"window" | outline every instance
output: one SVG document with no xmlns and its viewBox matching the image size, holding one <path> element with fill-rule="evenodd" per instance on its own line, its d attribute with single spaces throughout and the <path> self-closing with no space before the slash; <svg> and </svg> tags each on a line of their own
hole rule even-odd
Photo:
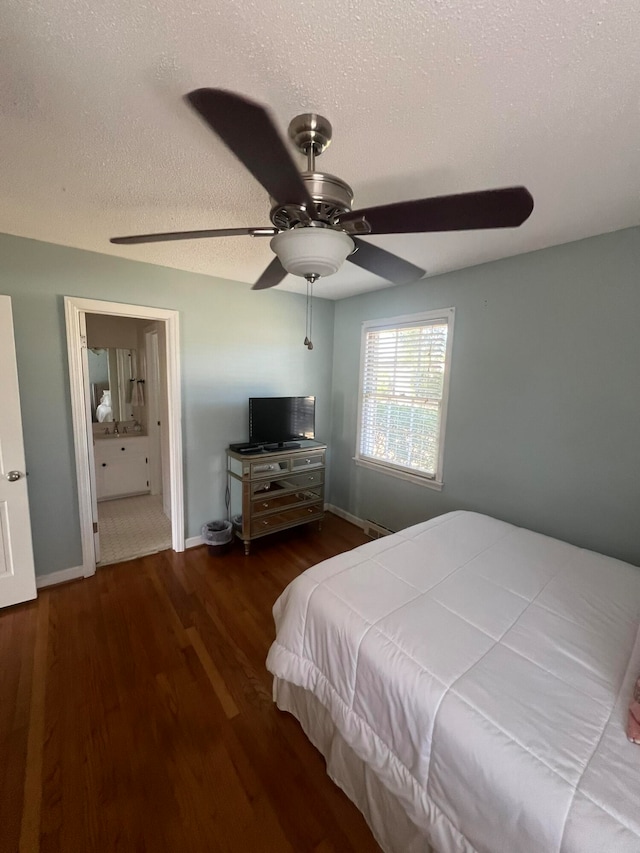
<svg viewBox="0 0 640 853">
<path fill-rule="evenodd" d="M 364 323 L 362 333 L 359 427 L 356 462 L 403 478 L 417 481 L 436 488 L 442 488 L 442 466 L 449 369 L 452 340 L 454 308 Z"/>
</svg>

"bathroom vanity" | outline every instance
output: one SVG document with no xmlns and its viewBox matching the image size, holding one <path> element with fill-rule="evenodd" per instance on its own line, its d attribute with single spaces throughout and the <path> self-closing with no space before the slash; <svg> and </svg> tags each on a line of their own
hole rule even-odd
<svg viewBox="0 0 640 853">
<path fill-rule="evenodd" d="M 147 435 L 94 435 L 94 448 L 97 501 L 147 493 L 149 492 L 149 441 Z"/>
</svg>

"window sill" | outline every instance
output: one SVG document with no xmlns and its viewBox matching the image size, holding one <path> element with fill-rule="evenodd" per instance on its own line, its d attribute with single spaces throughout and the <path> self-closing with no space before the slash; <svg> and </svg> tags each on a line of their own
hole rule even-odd
<svg viewBox="0 0 640 853">
<path fill-rule="evenodd" d="M 364 467 L 378 472 L 387 475 L 423 486 L 433 490 L 440 491 L 443 489 L 443 482 L 425 477 L 419 474 L 397 469 L 383 464 L 360 458 L 354 456 L 354 460 L 357 466 Z"/>
</svg>

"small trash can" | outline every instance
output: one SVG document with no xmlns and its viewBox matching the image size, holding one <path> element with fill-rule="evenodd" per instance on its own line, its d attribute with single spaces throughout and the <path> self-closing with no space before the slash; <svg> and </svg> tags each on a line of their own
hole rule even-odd
<svg viewBox="0 0 640 853">
<path fill-rule="evenodd" d="M 233 527 L 231 522 L 226 520 L 217 520 L 206 523 L 202 528 L 202 536 L 205 542 L 208 546 L 209 556 L 221 556 L 228 551 L 233 535 Z"/>
</svg>

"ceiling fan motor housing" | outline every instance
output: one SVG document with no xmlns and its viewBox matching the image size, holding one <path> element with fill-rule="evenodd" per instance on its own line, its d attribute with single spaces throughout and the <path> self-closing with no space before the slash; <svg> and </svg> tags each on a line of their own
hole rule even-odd
<svg viewBox="0 0 640 853">
<path fill-rule="evenodd" d="M 336 176 L 324 173 L 306 171 L 301 173 L 302 179 L 315 205 L 315 211 L 308 212 L 295 205 L 281 205 L 271 198 L 272 204 L 270 218 L 274 226 L 282 230 L 287 230 L 308 221 L 310 212 L 311 218 L 332 225 L 336 225 L 338 215 L 350 211 L 353 203 L 353 191 L 349 185 Z"/>
</svg>

